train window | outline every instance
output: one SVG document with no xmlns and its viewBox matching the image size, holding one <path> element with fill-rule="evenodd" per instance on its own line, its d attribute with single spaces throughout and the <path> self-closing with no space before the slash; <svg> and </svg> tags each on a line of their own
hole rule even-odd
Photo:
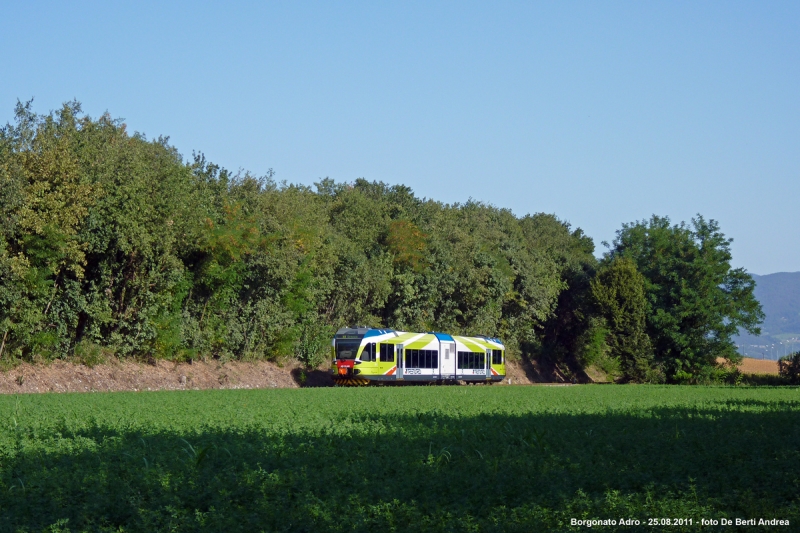
<svg viewBox="0 0 800 533">
<path fill-rule="evenodd" d="M 380 351 L 380 362 L 394 362 L 395 357 L 394 356 L 394 345 L 392 344 L 381 343 L 379 351 Z"/>
<path fill-rule="evenodd" d="M 352 360 L 355 359 L 360 344 L 360 340 L 346 340 L 342 339 L 340 340 L 336 340 L 336 359 Z"/>
<path fill-rule="evenodd" d="M 503 363 L 502 354 L 502 350 L 492 350 L 492 364 L 495 365 L 500 365 Z"/>
<path fill-rule="evenodd" d="M 361 360 L 367 362 L 372 362 L 376 360 L 376 343 L 369 343 L 365 345 L 361 355 Z"/>
<path fill-rule="evenodd" d="M 438 350 L 419 350 L 407 349 L 405 352 L 405 368 L 438 368 Z"/>
<path fill-rule="evenodd" d="M 457 351 L 457 369 L 485 369 L 485 358 L 486 354 L 483 352 L 473 352 Z"/>
</svg>

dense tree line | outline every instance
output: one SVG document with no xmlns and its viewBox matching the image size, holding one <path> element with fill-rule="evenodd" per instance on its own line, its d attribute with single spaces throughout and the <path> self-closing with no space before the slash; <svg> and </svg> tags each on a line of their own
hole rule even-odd
<svg viewBox="0 0 800 533">
<path fill-rule="evenodd" d="M 0 358 L 52 360 L 101 348 L 118 356 L 144 356 L 183 360 L 201 357 L 248 359 L 294 356 L 311 367 L 325 360 L 332 331 L 344 324 L 365 324 L 409 330 L 495 335 L 505 339 L 511 353 L 548 358 L 573 373 L 592 363 L 631 381 L 692 381 L 707 375 L 718 357 L 736 358 L 730 337 L 739 326 L 754 330 L 761 317 L 749 275 L 730 268 L 729 243 L 714 222 L 697 218 L 691 226 L 673 226 L 663 217 L 623 226 L 608 254 L 598 262 L 591 238 L 550 214 L 517 215 L 476 201 L 453 205 L 416 197 L 408 187 L 361 180 L 346 184 L 323 179 L 314 188 L 275 182 L 273 175 L 233 174 L 196 155 L 187 163 L 164 137 L 152 140 L 127 132 L 124 123 L 106 116 L 91 120 L 75 101 L 46 116 L 33 113 L 30 103 L 16 105 L 16 120 L 0 130 Z"/>
</svg>

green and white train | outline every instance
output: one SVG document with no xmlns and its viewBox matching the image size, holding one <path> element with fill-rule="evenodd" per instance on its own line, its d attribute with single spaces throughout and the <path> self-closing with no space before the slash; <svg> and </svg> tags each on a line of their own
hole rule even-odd
<svg viewBox="0 0 800 533">
<path fill-rule="evenodd" d="M 505 347 L 500 339 L 483 336 L 467 337 L 435 332 L 419 333 L 362 327 L 340 328 L 336 333 L 332 342 L 333 367 L 334 381 L 340 385 L 363 385 L 379 383 L 439 382 L 450 381 L 489 382 L 502 381 L 505 376 Z"/>
</svg>

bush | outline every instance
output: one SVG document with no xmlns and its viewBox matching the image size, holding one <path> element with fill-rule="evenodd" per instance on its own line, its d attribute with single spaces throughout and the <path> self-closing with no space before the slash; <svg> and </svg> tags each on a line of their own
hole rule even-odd
<svg viewBox="0 0 800 533">
<path fill-rule="evenodd" d="M 784 357 L 779 360 L 779 371 L 780 375 L 788 379 L 793 384 L 800 384 L 800 352 L 796 352 Z"/>
<path fill-rule="evenodd" d="M 85 340 L 79 343 L 75 346 L 74 353 L 76 360 L 87 367 L 92 368 L 97 365 L 105 363 L 107 359 L 105 351 L 101 345 Z"/>
</svg>

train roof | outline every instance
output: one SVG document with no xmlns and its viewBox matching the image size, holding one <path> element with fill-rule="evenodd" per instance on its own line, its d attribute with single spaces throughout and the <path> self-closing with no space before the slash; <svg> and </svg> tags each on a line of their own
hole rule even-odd
<svg viewBox="0 0 800 533">
<path fill-rule="evenodd" d="M 500 344 L 505 344 L 498 338 L 482 335 L 477 335 L 474 337 L 479 338 L 481 338 L 486 340 Z"/>
<path fill-rule="evenodd" d="M 344 327 L 337 330 L 336 334 L 337 336 L 344 335 L 358 335 L 362 336 L 366 334 L 371 328 L 364 326 L 354 326 L 352 327 Z"/>
<path fill-rule="evenodd" d="M 373 328 L 366 326 L 352 326 L 340 328 L 336 333 L 336 338 L 352 338 L 356 337 L 361 338 L 366 338 L 384 335 L 390 333 L 404 333 L 391 329 L 383 329 Z M 427 334 L 431 334 L 441 341 L 454 341 L 453 335 L 441 332 L 427 332 Z M 499 338 L 482 335 L 476 335 L 472 336 L 463 336 L 469 338 L 478 338 L 500 344 L 504 344 Z"/>
<path fill-rule="evenodd" d="M 336 335 L 337 337 L 344 336 L 349 336 L 372 337 L 394 332 L 396 330 L 388 329 L 378 329 L 365 326 L 353 326 L 351 327 L 344 327 L 337 330 Z"/>
</svg>

